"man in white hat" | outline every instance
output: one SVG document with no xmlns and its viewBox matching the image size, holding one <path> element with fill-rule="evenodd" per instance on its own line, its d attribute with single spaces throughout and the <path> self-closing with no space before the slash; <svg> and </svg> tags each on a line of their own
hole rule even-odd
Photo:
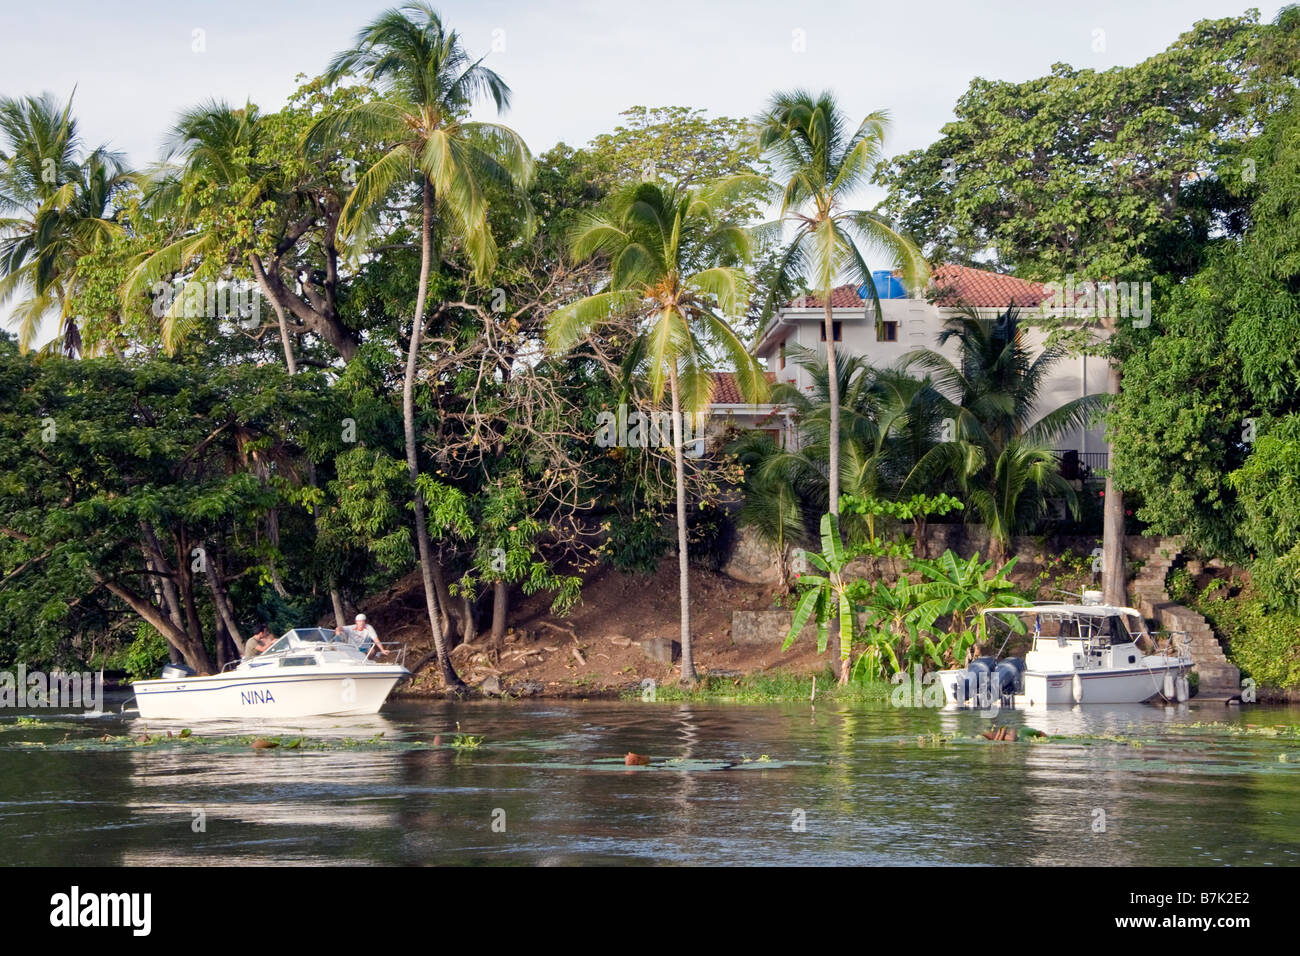
<svg viewBox="0 0 1300 956">
<path fill-rule="evenodd" d="M 353 625 L 345 627 L 336 627 L 336 635 L 346 630 L 351 638 L 358 642 L 360 649 L 366 653 L 367 658 L 372 657 L 376 652 L 381 656 L 387 656 L 387 652 L 382 647 L 379 642 L 377 633 L 374 628 L 367 623 L 367 619 L 365 613 L 358 613 Z"/>
</svg>

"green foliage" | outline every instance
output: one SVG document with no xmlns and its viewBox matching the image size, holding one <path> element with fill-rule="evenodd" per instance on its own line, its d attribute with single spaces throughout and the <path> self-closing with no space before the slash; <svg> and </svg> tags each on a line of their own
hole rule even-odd
<svg viewBox="0 0 1300 956">
<path fill-rule="evenodd" d="M 1114 450 L 1112 472 L 1122 487 L 1140 493 L 1142 504 L 1137 514 L 1158 534 L 1183 534 L 1189 546 L 1231 562 L 1259 561 L 1255 568 L 1274 600 L 1295 608 L 1300 598 L 1296 580 L 1300 523 L 1296 510 L 1296 425 L 1300 408 L 1300 298 L 1300 114 L 1300 105 L 1273 117 L 1251 151 L 1259 170 L 1258 193 L 1251 207 L 1251 226 L 1242 238 L 1223 242 L 1200 273 L 1168 293 L 1150 337 L 1124 360 L 1124 389 L 1108 419 Z"/>
<path fill-rule="evenodd" d="M 147 605 L 140 568 L 151 528 L 179 587 L 192 592 L 200 616 L 212 620 L 204 565 L 194 554 L 198 547 L 251 597 L 259 582 L 268 582 L 302 556 L 294 523 L 305 518 L 295 475 L 301 453 L 296 437 L 331 425 L 338 417 L 323 377 L 305 374 L 289 379 L 280 368 L 232 362 L 216 348 L 167 360 L 151 358 L 31 361 L 0 345 L 0 451 L 10 463 L 0 478 L 0 506 L 5 532 L 0 538 L 0 623 L 37 659 L 85 655 L 98 636 L 126 632 L 134 642 L 139 621 L 112 614 L 112 600 L 132 593 Z M 269 512 L 279 513 L 283 550 L 267 536 L 264 523 Z M 67 634 L 79 635 L 75 645 L 64 644 Z"/>
<path fill-rule="evenodd" d="M 486 582 L 499 581 L 520 585 L 524 594 L 531 595 L 543 590 L 556 592 L 550 609 L 556 614 L 565 614 L 579 599 L 582 581 L 580 576 L 559 574 L 542 553 L 541 546 L 548 529 L 530 513 L 522 485 L 516 480 L 508 484 L 503 482 L 484 488 L 477 497 L 480 512 L 476 521 L 470 517 L 465 496 L 451 489 L 440 489 L 438 495 L 432 496 L 425 489 L 426 499 L 430 504 L 430 530 L 450 528 L 463 537 L 473 537 L 476 549 L 471 570 L 454 585 L 452 593 L 475 595 Z M 437 487 L 436 483 L 430 482 L 424 489 Z"/>
<path fill-rule="evenodd" d="M 1049 345 L 1035 355 L 1027 343 L 1018 311 L 1012 307 L 995 319 L 982 317 L 973 309 L 965 308 L 947 321 L 938 341 L 940 348 L 955 339 L 960 353 L 955 362 L 939 350 L 921 349 L 908 354 L 904 364 L 930 372 L 943 392 L 959 397 L 948 409 L 953 433 L 927 455 L 932 467 L 956 481 L 969 507 L 967 518 L 977 516 L 989 528 L 992 552 L 1001 557 L 1014 533 L 1029 530 L 1047 514 L 1050 499 L 1059 497 L 1075 516 L 1080 512 L 1074 487 L 1062 477 L 1050 443 L 1069 429 L 1086 426 L 1101 408 L 1105 396 L 1091 395 L 1075 399 L 1038 418 L 1039 398 L 1050 371 L 1066 354 L 1064 344 Z"/>
<path fill-rule="evenodd" d="M 607 523 L 608 539 L 603 548 L 614 567 L 620 570 L 653 573 L 671 544 L 669 538 L 665 535 L 662 520 L 658 515 L 649 511 L 642 511 L 629 518 L 614 519 Z"/>
<path fill-rule="evenodd" d="M 1293 610 L 1277 611 L 1267 593 L 1250 588 L 1235 596 L 1211 596 L 1219 585 L 1212 583 L 1193 606 L 1207 617 L 1215 629 L 1225 640 L 1229 658 L 1242 669 L 1243 675 L 1254 678 L 1259 684 L 1283 688 L 1300 688 L 1300 612 Z"/>
<path fill-rule="evenodd" d="M 1162 52 L 1134 66 L 1098 71 L 1055 64 L 1048 75 L 1022 82 L 975 79 L 955 107 L 956 118 L 929 147 L 896 157 L 876 179 L 891 191 L 882 208 L 923 241 L 928 255 L 939 261 L 976 264 L 995 251 L 998 270 L 1039 277 L 1139 278 L 1158 273 L 1184 276 L 1196 271 L 1216 229 L 1239 232 L 1243 223 L 1242 143 L 1295 92 L 1290 77 L 1300 59 L 1300 29 L 1259 24 L 1257 10 L 1240 17 L 1200 21 Z"/>
<path fill-rule="evenodd" d="M 148 624 L 141 622 L 136 631 L 136 638 L 125 650 L 122 666 L 131 681 L 151 678 L 156 676 L 160 668 L 168 659 L 167 640 Z"/>
<path fill-rule="evenodd" d="M 806 555 L 821 574 L 801 575 L 797 582 L 801 595 L 782 649 L 788 649 L 810 618 L 818 623 L 818 653 L 825 651 L 830 621 L 838 623 L 840 636 L 841 680 L 874 681 L 911 667 L 929 664 L 938 667 L 964 660 L 969 647 L 988 638 L 982 610 L 1023 604 L 1027 600 L 1007 578 L 1015 559 L 993 572 L 991 562 L 981 562 L 978 556 L 963 560 L 948 552 L 934 560 L 914 559 L 908 546 L 871 539 L 854 547 L 846 547 L 840 537 L 837 516 L 826 514 L 822 520 L 822 553 Z M 846 498 L 846 509 L 909 520 L 919 515 L 941 514 L 961 504 L 945 494 L 934 498 L 918 495 L 907 503 Z M 849 565 L 861 555 L 905 557 L 904 566 L 894 581 L 857 579 L 850 574 Z M 856 641 L 864 648 L 849 668 Z M 1012 626 L 1023 633 L 1023 623 L 1013 620 Z"/>
<path fill-rule="evenodd" d="M 953 661 L 963 661 L 967 650 L 975 644 L 986 644 L 988 640 L 986 610 L 998 607 L 1023 606 L 1030 600 L 1007 578 L 1018 559 L 1014 557 L 994 572 L 992 560 L 981 562 L 978 554 L 963 560 L 948 550 L 937 559 L 915 561 L 912 566 L 927 580 L 926 593 L 940 601 L 939 616 L 947 618 L 947 628 L 954 641 L 948 650 Z M 1005 617 L 1005 622 L 1017 633 L 1024 633 L 1024 623 L 1015 617 Z"/>
<path fill-rule="evenodd" d="M 1292 413 L 1277 421 L 1262 424 L 1252 452 L 1241 468 L 1229 475 L 1229 485 L 1238 495 L 1244 519 L 1239 531 L 1256 553 L 1252 571 L 1256 582 L 1264 593 L 1271 595 L 1275 604 L 1300 608 L 1300 413 Z"/>
</svg>

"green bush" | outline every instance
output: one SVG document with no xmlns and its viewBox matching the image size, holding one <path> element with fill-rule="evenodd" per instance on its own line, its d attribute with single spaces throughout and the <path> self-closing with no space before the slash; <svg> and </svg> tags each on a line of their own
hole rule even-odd
<svg viewBox="0 0 1300 956">
<path fill-rule="evenodd" d="M 131 680 L 147 679 L 156 676 L 159 669 L 169 658 L 167 642 L 163 635 L 149 625 L 142 622 L 137 629 L 135 641 L 126 649 L 123 666 Z"/>
<path fill-rule="evenodd" d="M 1195 600 L 1195 583 L 1193 577 L 1188 569 L 1183 566 L 1172 570 L 1169 574 L 1166 581 L 1166 589 L 1172 600 L 1179 603 L 1188 604 Z"/>
<path fill-rule="evenodd" d="M 1252 677 L 1260 684 L 1283 688 L 1300 686 L 1300 613 L 1272 610 L 1258 594 L 1247 590 L 1234 597 L 1210 598 L 1208 588 L 1195 607 L 1208 618 L 1218 633 L 1225 638 L 1229 657 L 1242 670 L 1243 675 Z"/>
<path fill-rule="evenodd" d="M 614 566 L 620 570 L 650 573 L 655 571 L 661 558 L 668 549 L 670 541 L 663 533 L 663 518 L 646 509 L 631 519 L 615 519 L 610 523 L 608 540 L 605 548 Z"/>
</svg>

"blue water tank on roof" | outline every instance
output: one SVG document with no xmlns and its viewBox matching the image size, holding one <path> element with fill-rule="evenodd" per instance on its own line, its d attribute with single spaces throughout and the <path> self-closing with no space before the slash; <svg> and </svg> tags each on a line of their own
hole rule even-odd
<svg viewBox="0 0 1300 956">
<path fill-rule="evenodd" d="M 875 270 L 871 274 L 879 299 L 903 299 L 908 297 L 906 289 L 902 281 L 888 270 Z M 865 283 L 857 289 L 859 297 L 865 300 L 869 300 L 869 291 Z"/>
</svg>

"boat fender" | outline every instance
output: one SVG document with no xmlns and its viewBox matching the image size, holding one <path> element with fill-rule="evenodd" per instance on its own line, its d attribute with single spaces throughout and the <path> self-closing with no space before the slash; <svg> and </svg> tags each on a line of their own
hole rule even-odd
<svg viewBox="0 0 1300 956">
<path fill-rule="evenodd" d="M 1073 678 L 1072 695 L 1075 703 L 1082 703 L 1084 695 L 1082 680 L 1080 675 L 1076 673 Z"/>
<path fill-rule="evenodd" d="M 1176 679 L 1173 671 L 1166 671 L 1163 683 L 1163 696 L 1167 699 L 1174 699 L 1176 692 Z"/>
<path fill-rule="evenodd" d="M 1184 675 L 1179 677 L 1176 682 L 1177 701 L 1181 703 L 1187 701 L 1190 695 L 1190 691 L 1188 678 Z"/>
</svg>

